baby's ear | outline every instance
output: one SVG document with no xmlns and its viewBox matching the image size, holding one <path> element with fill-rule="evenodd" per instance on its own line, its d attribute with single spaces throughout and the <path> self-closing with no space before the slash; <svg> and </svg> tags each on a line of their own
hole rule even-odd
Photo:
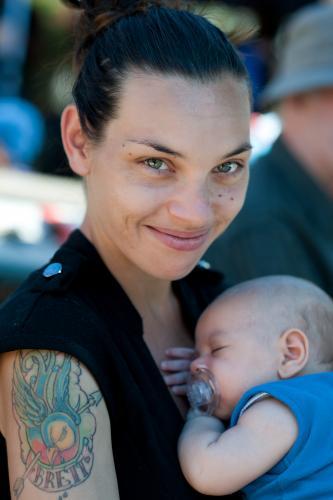
<svg viewBox="0 0 333 500">
<path fill-rule="evenodd" d="M 278 374 L 281 379 L 286 379 L 295 376 L 300 373 L 308 361 L 309 355 L 309 343 L 306 335 L 300 329 L 289 329 L 282 334 L 279 340 L 280 346 L 281 357 L 279 365 Z"/>
</svg>

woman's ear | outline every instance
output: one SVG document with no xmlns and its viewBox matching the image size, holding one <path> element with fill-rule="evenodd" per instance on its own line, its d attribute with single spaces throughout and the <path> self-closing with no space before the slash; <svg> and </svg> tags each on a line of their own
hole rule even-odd
<svg viewBox="0 0 333 500">
<path fill-rule="evenodd" d="M 82 129 L 79 118 L 78 112 L 76 106 L 71 104 L 71 105 L 66 106 L 62 114 L 61 121 L 61 131 L 63 144 L 71 169 L 80 176 L 86 176 L 89 172 L 88 142 L 88 140 Z"/>
<path fill-rule="evenodd" d="M 309 356 L 309 342 L 307 336 L 301 330 L 295 329 L 289 329 L 282 334 L 279 340 L 281 352 L 281 358 L 278 371 L 278 375 L 282 379 L 290 378 L 299 374 L 307 363 Z"/>
</svg>

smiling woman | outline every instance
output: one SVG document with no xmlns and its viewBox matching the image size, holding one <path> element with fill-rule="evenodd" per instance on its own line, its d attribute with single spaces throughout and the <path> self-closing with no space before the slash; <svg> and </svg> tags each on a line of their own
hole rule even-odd
<svg viewBox="0 0 333 500">
<path fill-rule="evenodd" d="M 183 345 L 191 357 L 194 325 L 201 311 L 224 288 L 221 276 L 196 265 L 213 240 L 219 236 L 236 216 L 244 201 L 248 180 L 250 98 L 246 71 L 233 46 L 222 32 L 202 17 L 174 5 L 170 7 L 158 1 L 73 0 L 67 2 L 82 9 L 75 52 L 76 80 L 73 91 L 74 103 L 64 110 L 62 118 L 63 142 L 72 170 L 85 179 L 87 208 L 83 224 L 58 251 L 47 267 L 35 272 L 0 309 L 0 430 L 6 441 L 10 480 L 14 498 L 45 499 L 57 491 L 60 499 L 70 493 L 72 499 L 131 499 L 138 495 L 150 499 L 187 499 L 201 497 L 185 483 L 177 463 L 176 446 L 187 404 L 182 397 L 170 394 L 159 369 L 165 350 L 172 345 Z M 11 498 L 6 490 L 0 498 Z"/>
<path fill-rule="evenodd" d="M 203 83 L 176 76 L 152 75 L 132 70 L 123 82 L 122 96 L 118 104 L 118 116 L 107 124 L 100 141 L 89 144 L 88 152 L 80 135 L 80 125 L 76 108 L 68 107 L 63 116 L 63 131 L 65 143 L 72 169 L 86 178 L 88 210 L 82 229 L 102 252 L 107 251 L 104 258 L 114 275 L 120 279 L 124 269 L 131 270 L 131 280 L 136 276 L 139 281 L 143 272 L 160 279 L 178 279 L 189 273 L 213 240 L 224 230 L 239 210 L 243 202 L 247 181 L 249 99 L 247 86 L 243 82 L 235 84 L 234 78 L 229 75 L 214 81 Z M 142 288 L 142 296 L 132 300 L 142 300 L 145 292 Z"/>
</svg>

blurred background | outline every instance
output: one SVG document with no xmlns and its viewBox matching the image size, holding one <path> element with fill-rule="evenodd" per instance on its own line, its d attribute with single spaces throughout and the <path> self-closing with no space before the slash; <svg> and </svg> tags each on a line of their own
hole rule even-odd
<svg viewBox="0 0 333 500">
<path fill-rule="evenodd" d="M 73 177 L 68 167 L 61 143 L 59 126 L 61 111 L 71 99 L 71 87 L 73 80 L 71 65 L 72 32 L 76 14 L 62 5 L 59 0 L 0 0 L 0 302 L 34 269 L 44 264 L 73 228 L 79 225 L 84 213 L 84 196 L 80 180 Z M 261 113 L 258 104 L 261 91 L 271 73 L 274 63 L 272 52 L 273 39 L 278 28 L 287 16 L 306 4 L 315 2 L 300 0 L 242 0 L 197 2 L 196 6 L 212 20 L 228 31 L 241 27 L 245 30 L 256 28 L 257 34 L 251 41 L 240 46 L 252 79 L 254 94 L 252 122 L 252 139 L 254 146 L 254 158 L 266 151 L 280 132 L 279 120 L 274 113 Z"/>
</svg>

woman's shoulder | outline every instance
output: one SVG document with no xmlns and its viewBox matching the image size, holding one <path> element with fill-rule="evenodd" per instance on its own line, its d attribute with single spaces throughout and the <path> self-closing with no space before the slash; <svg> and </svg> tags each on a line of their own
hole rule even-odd
<svg viewBox="0 0 333 500">
<path fill-rule="evenodd" d="M 14 348 L 19 339 L 19 348 L 29 348 L 34 343 L 38 344 L 45 343 L 39 347 L 50 348 L 55 347 L 50 344 L 50 339 L 61 342 L 62 338 L 70 339 L 69 332 L 82 331 L 81 326 L 86 331 L 90 328 L 99 329 L 93 310 L 86 307 L 81 299 L 65 287 L 64 279 L 56 276 L 47 278 L 43 275 L 43 270 L 37 270 L 0 306 L 0 347 L 2 351 Z"/>
<path fill-rule="evenodd" d="M 0 307 L 0 342 L 11 341 L 18 336 L 22 339 L 36 336 L 37 332 L 41 337 L 47 333 L 48 338 L 55 338 L 68 337 L 68 330 L 80 331 L 80 325 L 84 326 L 84 332 L 94 327 L 95 333 L 98 328 L 98 316 L 92 307 L 87 307 L 87 303 L 84 299 L 84 294 L 77 293 L 78 288 L 76 284 L 84 274 L 84 267 L 87 263 L 87 256 L 66 242 L 55 254 L 49 263 L 32 273 L 6 301 Z"/>
</svg>

